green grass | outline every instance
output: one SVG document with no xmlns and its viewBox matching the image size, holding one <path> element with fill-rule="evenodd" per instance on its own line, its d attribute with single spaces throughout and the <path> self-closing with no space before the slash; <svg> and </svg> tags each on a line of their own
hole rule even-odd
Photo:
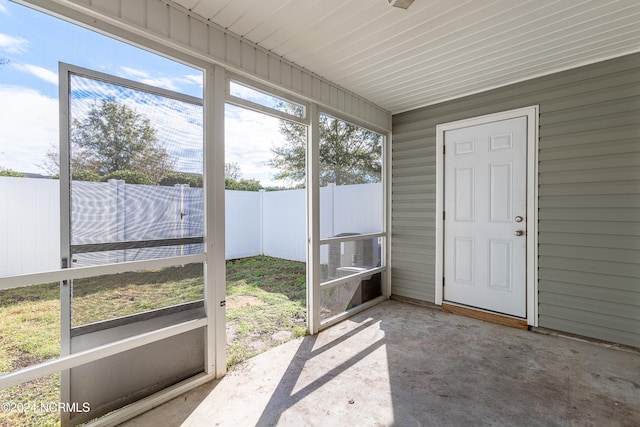
<svg viewBox="0 0 640 427">
<path fill-rule="evenodd" d="M 165 268 L 155 271 L 133 272 L 83 279 L 74 281 L 74 289 L 72 322 L 74 326 L 86 324 L 137 313 L 168 306 L 203 299 L 203 272 L 201 264 L 189 264 L 182 267 Z"/>
<path fill-rule="evenodd" d="M 304 263 L 262 256 L 227 261 L 227 312 L 228 350 L 227 365 L 230 367 L 285 341 L 306 334 L 306 292 Z M 155 271 L 133 272 L 74 281 L 73 320 L 74 326 L 90 323 L 200 299 L 203 297 L 202 265 L 187 265 L 182 267 L 166 268 Z M 0 374 L 30 366 L 60 356 L 60 319 L 59 284 L 53 283 L 0 291 Z M 0 402 L 50 403 L 59 401 L 60 386 L 58 374 L 0 391 Z M 54 426 L 59 424 L 58 414 L 0 412 L 0 426 Z"/>
<path fill-rule="evenodd" d="M 230 367 L 279 344 L 286 340 L 305 335 L 307 331 L 306 326 L 306 296 L 305 263 L 284 260 L 263 256 L 227 261 L 227 333 L 228 337 L 227 356 L 227 366 Z"/>
<path fill-rule="evenodd" d="M 60 356 L 60 320 L 59 284 L 44 284 L 25 288 L 11 289 L 0 292 L 0 372 L 4 373 L 36 364 Z M 25 403 L 58 402 L 60 391 L 58 374 L 32 381 L 0 391 L 0 402 Z M 11 413 L 0 412 L 0 426 L 50 426 L 58 424 L 58 415 L 34 412 Z"/>
</svg>

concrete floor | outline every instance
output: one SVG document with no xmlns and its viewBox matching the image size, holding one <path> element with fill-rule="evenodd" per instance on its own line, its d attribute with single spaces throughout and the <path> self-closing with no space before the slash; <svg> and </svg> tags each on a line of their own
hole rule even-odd
<svg viewBox="0 0 640 427">
<path fill-rule="evenodd" d="M 127 426 L 446 426 L 640 426 L 640 352 L 626 349 L 614 349 L 598 344 L 515 329 L 395 301 L 387 301 L 315 336 L 292 341 L 252 359 L 220 380 L 202 386 L 128 422 Z"/>
</svg>

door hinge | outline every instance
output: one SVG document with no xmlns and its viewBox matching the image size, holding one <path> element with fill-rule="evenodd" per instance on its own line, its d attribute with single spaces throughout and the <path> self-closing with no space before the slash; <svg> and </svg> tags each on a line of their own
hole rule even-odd
<svg viewBox="0 0 640 427">
<path fill-rule="evenodd" d="M 447 212 L 443 211 L 443 215 L 442 219 L 445 220 L 446 218 L 446 213 Z"/>
<path fill-rule="evenodd" d="M 445 277 L 443 277 L 442 281 L 442 285 L 444 288 L 445 284 Z"/>
<path fill-rule="evenodd" d="M 443 155 L 446 155 L 446 147 L 447 146 L 443 145 Z"/>
</svg>

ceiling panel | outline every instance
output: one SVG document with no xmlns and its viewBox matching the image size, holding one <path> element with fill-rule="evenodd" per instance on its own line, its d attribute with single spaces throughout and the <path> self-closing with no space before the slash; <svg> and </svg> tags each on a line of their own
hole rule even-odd
<svg viewBox="0 0 640 427">
<path fill-rule="evenodd" d="M 391 7 L 383 0 L 173 0 L 179 5 L 351 91 L 394 113 L 400 112 L 625 54 L 640 51 L 640 2 L 635 0 L 481 0 L 417 0 L 406 10 Z"/>
</svg>

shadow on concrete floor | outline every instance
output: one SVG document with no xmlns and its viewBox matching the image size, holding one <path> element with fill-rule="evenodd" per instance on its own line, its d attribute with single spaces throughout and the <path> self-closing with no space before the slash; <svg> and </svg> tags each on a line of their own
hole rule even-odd
<svg viewBox="0 0 640 427">
<path fill-rule="evenodd" d="M 255 357 L 231 372 L 223 379 L 200 387 L 128 422 L 126 426 L 303 426 L 464 426 L 475 425 L 518 426 L 640 426 L 640 352 L 613 349 L 597 344 L 514 329 L 394 301 L 386 301 L 314 336 L 295 340 Z"/>
</svg>

